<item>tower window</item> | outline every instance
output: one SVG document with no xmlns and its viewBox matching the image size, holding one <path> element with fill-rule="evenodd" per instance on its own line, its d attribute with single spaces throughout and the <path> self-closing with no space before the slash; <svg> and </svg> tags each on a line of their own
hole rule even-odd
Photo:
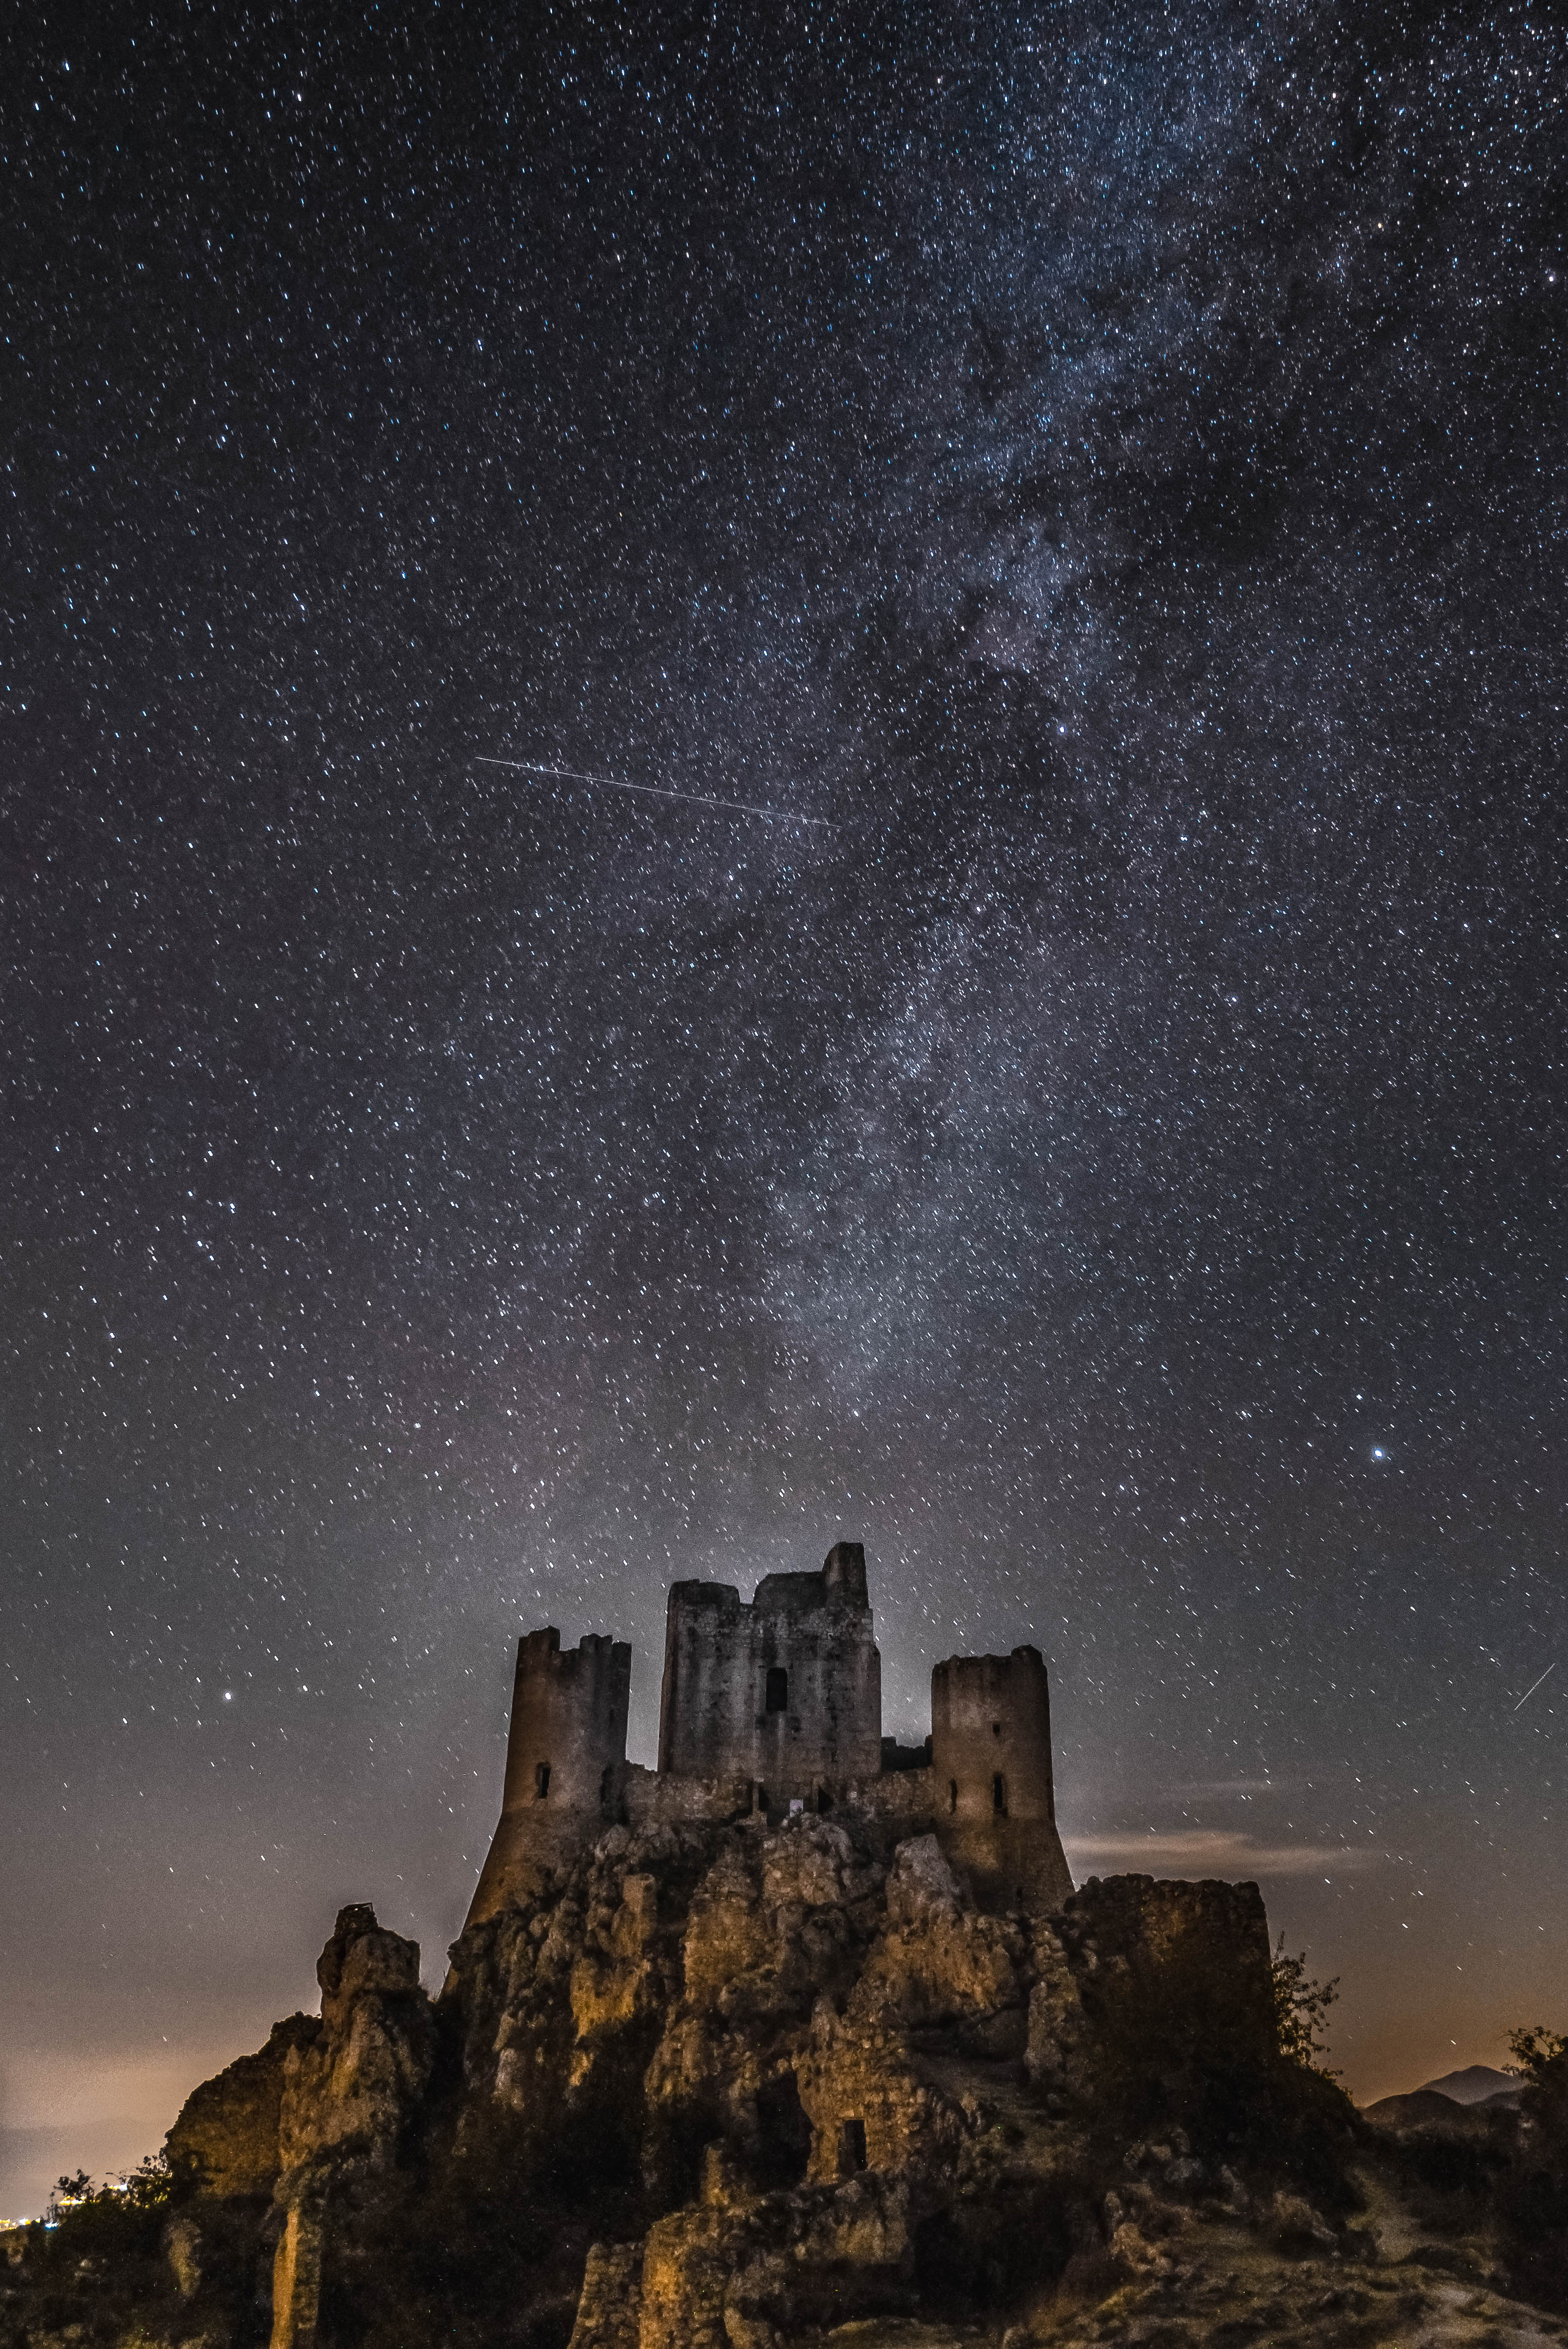
<svg viewBox="0 0 1568 2349">
<path fill-rule="evenodd" d="M 540 1762 L 534 1766 L 535 1800 L 544 1800 L 548 1795 L 551 1775 L 551 1764 L 547 1762 Z"/>
<path fill-rule="evenodd" d="M 956 1779 L 949 1781 L 948 1796 L 948 1806 L 950 1814 L 956 1813 L 958 1803 L 958 1785 Z"/>
<path fill-rule="evenodd" d="M 838 2147 L 838 2167 L 840 2178 L 846 2178 L 865 2170 L 868 2165 L 866 2133 L 863 2117 L 845 2118 L 840 2125 Z"/>
<path fill-rule="evenodd" d="M 1007 1810 L 1006 1786 L 1005 1777 L 1000 1774 L 995 1774 L 993 1777 L 992 1786 L 994 1813 L 1006 1816 Z"/>
<path fill-rule="evenodd" d="M 608 1811 L 613 1806 L 615 1794 L 615 1766 L 613 1763 L 604 1768 L 601 1780 L 600 1801 L 602 1809 Z"/>
<path fill-rule="evenodd" d="M 773 1666 L 767 1669 L 765 1702 L 768 1714 L 782 1713 L 788 1710 L 788 1672 L 784 1667 Z"/>
</svg>

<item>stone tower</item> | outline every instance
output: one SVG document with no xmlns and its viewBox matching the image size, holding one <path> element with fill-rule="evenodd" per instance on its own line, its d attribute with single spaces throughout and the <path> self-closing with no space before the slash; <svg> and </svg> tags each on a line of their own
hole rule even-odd
<svg viewBox="0 0 1568 2349">
<path fill-rule="evenodd" d="M 519 1641 L 500 1819 L 466 1921 L 474 1925 L 517 1901 L 531 1871 L 569 1859 L 616 1816 L 621 1770 L 624 1763 L 631 1671 L 631 1646 L 605 1636 L 585 1635 L 575 1651 L 562 1651 L 559 1630 L 550 1627 L 533 1631 Z"/>
<path fill-rule="evenodd" d="M 932 1680 L 932 1769 L 938 1840 L 950 1858 L 965 1869 L 982 1905 L 1048 1913 L 1057 1909 L 1073 1889 L 1055 1821 L 1048 1688 L 1045 1661 L 1033 1646 L 1020 1646 L 1006 1656 L 955 1657 L 935 1666 Z"/>
<path fill-rule="evenodd" d="M 658 1762 L 660 1775 L 699 1778 L 746 1777 L 763 1787 L 765 1806 L 777 1811 L 793 1800 L 825 1808 L 850 1782 L 875 1778 L 881 1770 L 881 1667 L 873 1639 L 862 1546 L 841 1541 L 816 1573 L 771 1575 L 762 1579 L 748 1605 L 732 1586 L 694 1581 L 676 1583 L 669 1593 Z"/>
</svg>

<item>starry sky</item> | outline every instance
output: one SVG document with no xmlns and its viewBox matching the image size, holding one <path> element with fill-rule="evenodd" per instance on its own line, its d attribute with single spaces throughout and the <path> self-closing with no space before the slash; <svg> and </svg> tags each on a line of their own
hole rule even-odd
<svg viewBox="0 0 1568 2349">
<path fill-rule="evenodd" d="M 34 2209 L 57 2169 L 136 2158 L 198 2080 L 301 2002 L 337 1905 L 367 1899 L 441 1971 L 494 1823 L 514 1638 L 542 1620 L 634 1640 L 633 1754 L 651 1760 L 666 1582 L 812 1566 L 841 1535 L 866 1543 L 892 1731 L 923 1734 L 933 1661 L 1034 1638 L 1052 1666 L 1061 1824 L 1075 1869 L 1257 1876 L 1288 1942 L 1342 1982 L 1333 2056 L 1363 2097 L 1501 2054 L 1511 2023 L 1564 2026 L 1563 1159 L 1565 42 L 1544 9 L 1203 5 L 409 5 L 27 13 L 6 61 L 0 955 L 5 1826 L 3 2208 Z"/>
</svg>

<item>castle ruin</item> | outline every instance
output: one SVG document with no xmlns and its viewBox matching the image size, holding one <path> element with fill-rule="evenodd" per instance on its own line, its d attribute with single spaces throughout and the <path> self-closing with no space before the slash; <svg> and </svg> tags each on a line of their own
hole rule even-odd
<svg viewBox="0 0 1568 2349">
<path fill-rule="evenodd" d="M 534 1630 L 519 1642 L 501 1815 L 466 1922 L 471 1927 L 534 1895 L 546 1871 L 567 1866 L 610 1827 L 694 1820 L 763 1828 L 797 1813 L 850 1812 L 887 1847 L 931 1832 L 983 1909 L 1045 1913 L 1057 1909 L 1073 1889 L 1055 1823 L 1047 1675 L 1038 1651 L 1021 1645 L 1007 1656 L 953 1657 L 933 1670 L 931 1733 L 923 1747 L 903 1748 L 881 1734 L 881 1671 L 861 1544 L 839 1542 L 818 1572 L 768 1575 L 747 1603 L 732 1585 L 686 1580 L 669 1590 L 656 1770 L 626 1762 L 630 1645 L 593 1635 L 564 1651 L 555 1628 Z"/>
</svg>

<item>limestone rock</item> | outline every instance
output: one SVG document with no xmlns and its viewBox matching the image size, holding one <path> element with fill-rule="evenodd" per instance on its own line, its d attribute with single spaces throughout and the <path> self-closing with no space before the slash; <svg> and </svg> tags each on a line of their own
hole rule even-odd
<svg viewBox="0 0 1568 2349">
<path fill-rule="evenodd" d="M 1337 2238 L 1333 2228 L 1303 2197 L 1282 2189 L 1274 2195 L 1266 2223 L 1271 2240 L 1280 2248 L 1315 2249 L 1331 2251 L 1337 2249 Z"/>
<path fill-rule="evenodd" d="M 201 2273 L 201 2239 L 199 2226 L 188 2212 L 181 2212 L 170 2219 L 162 2230 L 162 2247 L 181 2299 L 190 2300 L 200 2287 Z"/>
<path fill-rule="evenodd" d="M 1169 2257 L 1148 2240 L 1137 2225 L 1130 2220 L 1125 2220 L 1117 2226 L 1110 2239 L 1109 2249 L 1112 2263 L 1126 2275 L 1141 2279 L 1171 2274 L 1172 2264 Z"/>
<path fill-rule="evenodd" d="M 965 1903 L 962 1889 L 933 1832 L 907 1840 L 897 1847 L 886 1889 L 886 1903 L 890 1925 L 922 1928 L 952 1916 Z"/>
<path fill-rule="evenodd" d="M 1028 1999 L 1024 2064 L 1029 2083 L 1058 2106 L 1064 2098 L 1085 2093 L 1088 2084 L 1088 2049 L 1091 2033 L 1078 1985 L 1058 1930 L 1049 1920 L 1033 1920 L 1030 1936 L 1030 1965 L 1034 1977 Z"/>
<path fill-rule="evenodd" d="M 323 2221 L 319 2200 L 314 2196 L 301 2196 L 287 2209 L 273 2266 L 271 2349 L 314 2349 L 318 2331 L 323 2241 Z"/>
<path fill-rule="evenodd" d="M 1266 1924 L 1254 1889 L 1126 1878 L 1089 1883 L 1054 1918 L 985 1907 L 940 1837 L 844 1808 L 830 1814 L 615 1823 L 459 1938 L 438 2009 L 418 1988 L 418 1950 L 360 1907 L 345 1908 L 320 1959 L 321 2018 L 298 2017 L 191 2099 L 170 2139 L 183 2172 L 203 2171 L 208 2194 L 158 2211 L 143 2241 L 162 2295 L 146 2334 L 178 2338 L 176 2312 L 228 2343 L 252 2339 L 272 2269 L 272 2349 L 325 2349 L 326 2336 L 405 2349 L 564 2341 L 576 2349 L 793 2349 L 824 2336 L 861 2349 L 947 2349 L 960 2339 L 1186 2341 L 1438 2338 L 1461 2252 L 1393 2232 L 1334 2152 L 1331 2087 L 1281 2065 L 1273 2033 Z M 1408 2145 L 1348 2116 L 1342 2134 L 1390 2203 Z M 1525 2338 L 1492 2310 L 1452 2343 Z M 1461 2275 L 1468 2294 L 1492 2273 L 1480 2245 Z M 1290 2129 L 1318 2130 L 1311 2166 L 1294 2152 Z M 40 2294 L 26 2338 L 57 2333 Z"/>
<path fill-rule="evenodd" d="M 356 2000 L 370 1993 L 393 1996 L 418 1992 L 418 1944 L 378 1927 L 373 1907 L 357 1903 L 340 1911 L 334 1930 L 318 1961 L 316 1971 L 322 1992 L 322 2013 L 329 2032 L 342 2033 Z"/>
<path fill-rule="evenodd" d="M 317 2019 L 296 2014 L 274 2025 L 263 2049 L 241 2058 L 191 2093 L 167 2137 L 165 2153 L 175 2173 L 193 2177 L 206 2193 L 220 2198 L 270 2192 L 280 2170 L 279 2134 L 281 2105 L 288 2058 L 314 2045 L 324 2027 Z"/>
<path fill-rule="evenodd" d="M 392 2159 L 399 2134 L 417 2105 L 429 2075 L 434 2049 L 428 2002 L 418 1982 L 418 1944 L 379 1928 L 372 1908 L 356 1906 L 343 1909 L 317 1965 L 324 2011 L 319 2034 L 287 2050 L 279 2113 L 279 2161 L 285 2176 L 328 2147 L 350 2147 L 377 2168 Z"/>
<path fill-rule="evenodd" d="M 1014 1920 L 979 1914 L 963 1901 L 959 1885 L 932 1834 L 899 1845 L 886 1888 L 887 1929 L 872 1949 L 851 2002 L 855 2013 L 869 2015 L 882 2009 L 897 2014 L 905 2025 L 921 2025 L 963 2017 L 972 2026 L 991 2023 L 985 2052 L 1022 2055 L 1026 2039 L 1029 1988 L 1028 1943 L 1022 1927 Z"/>
</svg>

